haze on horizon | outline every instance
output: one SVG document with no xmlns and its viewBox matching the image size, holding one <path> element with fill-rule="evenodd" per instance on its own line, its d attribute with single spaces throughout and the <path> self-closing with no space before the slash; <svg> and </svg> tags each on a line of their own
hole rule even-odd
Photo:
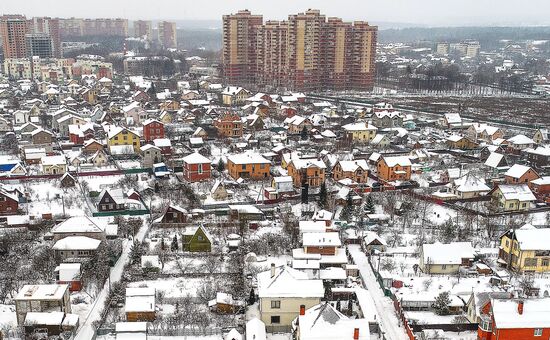
<svg viewBox="0 0 550 340">
<path fill-rule="evenodd" d="M 269 0 L 216 0 L 204 1 L 174 0 L 94 0 L 91 6 L 81 6 L 80 1 L 68 0 L 0 0 L 0 14 L 23 14 L 27 16 L 78 17 L 86 18 L 105 17 L 120 17 L 132 20 L 142 19 L 153 20 L 220 20 L 222 15 L 236 12 L 240 9 L 248 9 L 255 13 L 263 14 L 265 19 L 285 19 L 288 14 L 302 12 L 310 8 L 320 9 L 324 15 L 341 17 L 346 20 L 365 20 L 376 23 L 392 23 L 404 25 L 441 26 L 535 26 L 550 25 L 550 0 L 524 0 L 519 7 L 516 0 L 385 0 Z"/>
</svg>

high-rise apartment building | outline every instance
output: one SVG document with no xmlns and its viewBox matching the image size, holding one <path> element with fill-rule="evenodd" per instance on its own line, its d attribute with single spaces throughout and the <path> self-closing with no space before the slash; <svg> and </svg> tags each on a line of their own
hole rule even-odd
<svg viewBox="0 0 550 340">
<path fill-rule="evenodd" d="M 145 39 L 150 41 L 152 38 L 152 23 L 151 21 L 143 20 L 138 20 L 133 22 L 134 37 L 141 38 L 145 37 Z"/>
<path fill-rule="evenodd" d="M 61 37 L 78 37 L 83 36 L 83 19 L 79 18 L 65 18 L 60 20 L 60 33 Z"/>
<path fill-rule="evenodd" d="M 84 36 L 115 36 L 128 37 L 128 20 L 119 18 L 98 18 L 96 19 L 82 19 L 82 26 L 83 24 L 82 31 Z"/>
<path fill-rule="evenodd" d="M 223 53 L 222 58 L 224 75 L 228 83 L 233 84 L 252 84 L 256 82 L 256 77 L 259 76 L 258 67 L 259 62 L 263 57 L 257 53 L 262 50 L 258 43 L 259 31 L 263 22 L 263 17 L 260 15 L 252 15 L 250 11 L 246 10 L 242 10 L 235 14 L 223 16 Z"/>
<path fill-rule="evenodd" d="M 53 58 L 53 46 L 51 37 L 47 34 L 41 33 L 31 33 L 26 35 L 26 44 L 27 56 L 30 58 L 35 57 L 39 57 L 44 59 Z"/>
<path fill-rule="evenodd" d="M 160 45 L 164 48 L 177 48 L 177 28 L 175 22 L 161 21 L 158 24 L 158 41 Z"/>
<path fill-rule="evenodd" d="M 26 34 L 29 33 L 29 24 L 26 18 L 21 15 L 4 15 L 0 17 L 0 34 L 2 41 L 4 59 L 15 58 L 23 58 L 27 56 L 26 43 Z"/>
<path fill-rule="evenodd" d="M 239 85 L 254 85 L 280 87 L 302 91 L 331 90 L 373 90 L 377 33 L 377 27 L 368 25 L 365 21 L 358 21 L 353 23 L 345 22 L 338 18 L 327 18 L 318 11 L 310 9 L 304 13 L 289 16 L 287 21 L 267 21 L 264 25 L 261 15 L 253 15 L 248 11 L 241 11 L 236 14 L 223 16 L 223 59 L 224 77 L 228 83 Z"/>
<path fill-rule="evenodd" d="M 35 17 L 30 20 L 30 24 L 32 28 L 32 33 L 47 34 L 51 38 L 52 56 L 56 58 L 61 58 L 61 42 L 60 23 L 60 19 L 56 18 L 44 17 Z"/>
</svg>

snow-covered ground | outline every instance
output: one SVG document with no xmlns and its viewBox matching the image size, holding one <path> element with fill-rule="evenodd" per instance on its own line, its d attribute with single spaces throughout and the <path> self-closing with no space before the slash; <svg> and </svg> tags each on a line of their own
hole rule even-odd
<svg viewBox="0 0 550 340">
<path fill-rule="evenodd" d="M 391 299 L 385 296 L 378 283 L 368 263 L 366 255 L 361 250 L 359 245 L 349 245 L 348 249 L 352 257 L 359 268 L 366 287 L 369 291 L 374 302 L 379 318 L 379 322 L 381 330 L 387 339 L 396 340 L 400 339 L 404 340 L 408 339 L 405 330 L 398 319 Z"/>
</svg>

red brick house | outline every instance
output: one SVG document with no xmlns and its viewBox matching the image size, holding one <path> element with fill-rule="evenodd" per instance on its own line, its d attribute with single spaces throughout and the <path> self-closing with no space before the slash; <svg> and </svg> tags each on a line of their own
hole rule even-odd
<svg viewBox="0 0 550 340">
<path fill-rule="evenodd" d="M 481 319 L 478 326 L 478 340 L 513 340 L 520 339 L 524 340 L 535 339 L 546 339 L 550 338 L 550 298 L 520 300 L 504 299 L 493 299 L 489 301 L 481 307 Z"/>
<path fill-rule="evenodd" d="M 332 255 L 336 255 L 337 250 L 342 244 L 338 233 L 334 232 L 311 232 L 309 233 L 303 233 L 302 237 L 303 237 L 302 243 L 305 253 L 310 254 Z"/>
<path fill-rule="evenodd" d="M 535 170 L 528 166 L 518 164 L 514 164 L 505 174 L 505 184 L 522 184 L 529 183 L 534 180 L 540 178 L 540 177 Z"/>
<path fill-rule="evenodd" d="M 183 163 L 183 178 L 189 182 L 196 182 L 204 180 L 208 180 L 211 176 L 211 162 L 208 158 L 196 152 L 187 156 L 182 159 Z"/>
<path fill-rule="evenodd" d="M 4 190 L 0 189 L 0 215 L 13 215 L 17 214 L 18 206 L 19 201 L 17 196 L 9 193 Z"/>
<path fill-rule="evenodd" d="M 227 112 L 214 121 L 214 125 L 218 132 L 218 137 L 231 137 L 235 138 L 242 137 L 243 133 L 243 123 L 241 119 L 238 115 L 233 113 Z"/>
<path fill-rule="evenodd" d="M 152 141 L 155 139 L 161 139 L 165 137 L 164 125 L 163 123 L 155 119 L 148 119 L 142 123 L 143 125 L 143 137 L 145 141 Z"/>
</svg>

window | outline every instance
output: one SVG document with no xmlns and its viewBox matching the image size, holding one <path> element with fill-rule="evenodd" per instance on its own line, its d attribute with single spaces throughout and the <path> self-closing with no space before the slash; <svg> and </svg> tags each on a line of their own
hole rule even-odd
<svg viewBox="0 0 550 340">
<path fill-rule="evenodd" d="M 201 174 L 203 173 L 203 169 L 202 164 L 199 164 L 198 167 L 198 173 Z"/>
<path fill-rule="evenodd" d="M 242 167 L 242 170 L 246 170 L 246 165 L 244 164 L 240 167 Z"/>
<path fill-rule="evenodd" d="M 280 322 L 280 316 L 271 316 L 271 324 L 279 324 Z"/>
<path fill-rule="evenodd" d="M 274 309 L 280 309 L 281 305 L 281 304 L 280 300 L 272 300 L 271 303 L 271 308 Z"/>
<path fill-rule="evenodd" d="M 524 265 L 527 267 L 536 267 L 537 265 L 538 259 L 534 258 L 526 258 L 524 262 Z"/>
<path fill-rule="evenodd" d="M 444 264 L 440 267 L 444 270 L 445 270 L 447 266 Z"/>
<path fill-rule="evenodd" d="M 509 241 L 508 238 L 505 242 L 506 247 L 509 247 Z"/>
<path fill-rule="evenodd" d="M 534 336 L 542 336 L 543 330 L 542 328 L 538 328 L 534 330 Z"/>
<path fill-rule="evenodd" d="M 541 265 L 545 267 L 549 266 L 550 264 L 550 259 L 546 258 L 544 259 L 542 259 L 542 263 Z"/>
<path fill-rule="evenodd" d="M 198 237 L 197 235 L 197 240 L 199 241 L 203 241 L 203 237 L 199 235 Z"/>
</svg>

